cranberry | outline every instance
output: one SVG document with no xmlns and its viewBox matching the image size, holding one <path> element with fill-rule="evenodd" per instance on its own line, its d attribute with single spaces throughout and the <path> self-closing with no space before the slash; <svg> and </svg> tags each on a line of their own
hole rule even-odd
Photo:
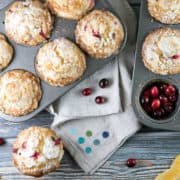
<svg viewBox="0 0 180 180">
<path fill-rule="evenodd" d="M 150 102 L 150 98 L 147 96 L 143 96 L 141 99 L 141 103 L 144 104 L 148 104 Z"/>
<path fill-rule="evenodd" d="M 27 143 L 25 141 L 22 145 L 22 148 L 25 149 L 26 149 Z"/>
<path fill-rule="evenodd" d="M 154 111 L 159 109 L 161 105 L 161 103 L 159 99 L 154 99 L 152 102 L 151 107 Z"/>
<path fill-rule="evenodd" d="M 95 99 L 95 101 L 97 104 L 101 104 L 105 103 L 106 99 L 106 98 L 101 96 L 97 96 Z"/>
<path fill-rule="evenodd" d="M 176 88 L 172 85 L 171 85 L 167 86 L 167 88 L 165 90 L 165 94 L 168 96 L 174 95 L 176 92 Z"/>
<path fill-rule="evenodd" d="M 17 154 L 16 153 L 18 152 L 18 148 L 13 148 L 13 153 Z"/>
<path fill-rule="evenodd" d="M 146 104 L 143 106 L 143 109 L 148 113 L 150 113 L 152 110 L 150 106 Z"/>
<path fill-rule="evenodd" d="M 161 84 L 159 89 L 164 93 L 165 89 L 167 88 L 167 84 Z"/>
<path fill-rule="evenodd" d="M 180 58 L 180 57 L 177 53 L 175 56 L 174 54 L 171 58 L 175 60 Z"/>
<path fill-rule="evenodd" d="M 134 167 L 136 165 L 137 161 L 136 159 L 132 158 L 131 158 L 127 160 L 126 165 L 129 167 Z"/>
<path fill-rule="evenodd" d="M 159 93 L 159 90 L 157 86 L 153 86 L 150 91 L 151 96 L 155 98 L 158 97 Z"/>
<path fill-rule="evenodd" d="M 86 88 L 82 90 L 82 94 L 85 96 L 88 96 L 92 94 L 92 89 L 90 88 Z"/>
<path fill-rule="evenodd" d="M 170 102 L 174 102 L 172 103 L 176 102 L 177 98 L 176 95 L 171 95 L 173 96 L 169 96 L 169 97 Z"/>
<path fill-rule="evenodd" d="M 107 88 L 105 87 L 109 86 L 109 80 L 104 78 L 105 79 L 100 80 L 99 85 L 101 88 Z"/>
<path fill-rule="evenodd" d="M 156 118 L 160 118 L 165 115 L 165 112 L 163 108 L 160 109 L 156 111 L 154 111 L 154 115 Z"/>
<path fill-rule="evenodd" d="M 39 33 L 39 35 L 43 37 L 44 39 L 48 40 L 48 38 L 45 33 L 41 30 Z"/>
<path fill-rule="evenodd" d="M 166 104 L 164 107 L 164 108 L 167 113 L 171 113 L 173 110 L 173 106 L 170 104 Z"/>
<path fill-rule="evenodd" d="M 0 145 L 6 144 L 5 143 L 5 142 L 3 138 L 0 138 Z"/>
<path fill-rule="evenodd" d="M 38 159 L 40 155 L 40 153 L 36 151 L 35 151 L 33 155 L 30 157 L 35 159 L 34 160 Z"/>
<path fill-rule="evenodd" d="M 161 102 L 161 103 L 165 104 L 168 103 L 168 98 L 164 95 L 160 95 L 159 98 Z"/>
<path fill-rule="evenodd" d="M 143 93 L 143 96 L 145 96 L 149 97 L 150 95 L 150 91 L 149 90 L 145 90 Z"/>
<path fill-rule="evenodd" d="M 55 145 L 60 145 L 61 143 L 61 139 L 60 138 L 56 139 L 53 137 L 52 138 L 53 142 L 54 140 Z"/>
</svg>

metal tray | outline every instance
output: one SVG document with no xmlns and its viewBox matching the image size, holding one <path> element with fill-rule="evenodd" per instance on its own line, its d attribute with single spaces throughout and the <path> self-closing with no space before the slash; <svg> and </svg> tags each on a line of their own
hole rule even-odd
<svg viewBox="0 0 180 180">
<path fill-rule="evenodd" d="M 133 85 L 132 102 L 135 112 L 136 113 L 139 120 L 144 124 L 150 127 L 162 129 L 175 130 L 180 130 L 180 98 L 178 99 L 177 106 L 175 111 L 171 116 L 164 120 L 157 120 L 153 119 L 144 112 L 141 106 L 139 101 L 140 95 L 144 86 L 151 82 L 151 81 L 162 80 L 169 82 L 173 84 L 178 88 L 178 92 L 179 92 L 180 86 L 180 74 L 174 75 L 168 76 L 170 75 L 161 76 L 163 75 L 157 75 L 149 71 L 144 65 L 142 61 L 141 50 L 142 52 L 142 46 L 145 38 L 151 31 L 161 27 L 170 27 L 180 29 L 180 24 L 176 25 L 166 25 L 159 22 L 155 20 L 153 20 L 148 11 L 147 2 L 146 0 L 141 0 L 141 7 L 140 14 L 139 27 L 137 43 L 136 52 L 136 59 L 134 72 L 133 77 Z M 180 92 L 179 95 L 180 97 Z"/>
<path fill-rule="evenodd" d="M 21 122 L 30 119 L 44 109 L 62 95 L 81 81 L 85 79 L 85 78 L 104 66 L 106 64 L 115 57 L 111 57 L 104 60 L 95 60 L 91 58 L 87 56 L 86 55 L 87 69 L 85 73 L 80 80 L 72 84 L 65 87 L 53 87 L 47 84 L 42 80 L 41 82 L 43 93 L 43 95 L 38 108 L 34 111 L 31 113 L 24 116 L 16 117 L 12 117 L 8 115 L 6 115 L 1 112 L 0 113 L 0 117 L 6 120 L 14 122 Z M 18 45 L 9 39 L 10 44 L 13 46 L 15 54 L 12 62 L 5 70 L 1 72 L 1 74 L 13 69 L 24 69 L 29 71 L 35 74 L 37 74 L 35 70 L 35 57 L 37 53 L 38 49 L 43 45 L 41 45 L 34 47 L 30 47 L 26 46 Z M 50 40 L 57 38 L 62 36 L 67 37 L 73 41 L 74 41 L 74 31 L 77 21 L 71 21 L 60 18 L 55 18 L 54 31 L 53 29 L 52 35 Z M 127 29 L 125 23 L 122 18 L 117 15 L 114 11 L 109 3 L 105 0 L 98 0 L 97 2 L 96 0 L 96 5 L 95 9 L 105 9 L 109 10 L 115 14 L 119 18 L 122 23 L 123 27 L 124 27 L 125 37 L 119 52 L 124 48 L 126 43 L 127 37 Z M 4 18 L 7 7 L 6 8 L 0 9 L 0 32 L 5 34 L 4 25 Z M 13 1 L 11 0 L 7 0 L 3 2 L 6 6 L 8 4 L 7 2 L 11 3 Z M 3 4 L 2 2 L 0 5 L 2 6 Z"/>
</svg>

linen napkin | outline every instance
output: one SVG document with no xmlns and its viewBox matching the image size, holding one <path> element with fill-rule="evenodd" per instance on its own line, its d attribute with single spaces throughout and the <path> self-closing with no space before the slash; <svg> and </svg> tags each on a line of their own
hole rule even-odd
<svg viewBox="0 0 180 180">
<path fill-rule="evenodd" d="M 114 10 L 126 23 L 128 31 L 128 37 L 127 44 L 123 52 L 106 66 L 79 84 L 62 97 L 50 107 L 50 111 L 55 115 L 52 127 L 61 138 L 65 147 L 83 170 L 88 173 L 92 173 L 96 170 L 131 136 L 139 130 L 140 126 L 133 111 L 131 104 L 131 79 L 134 60 L 134 49 L 136 37 L 136 19 L 134 13 L 126 0 L 107 0 Z M 102 89 L 98 86 L 98 81 L 103 78 L 109 79 L 110 83 L 109 87 Z M 107 103 L 98 106 L 94 101 L 95 97 L 99 95 L 103 96 L 107 98 Z M 82 96 L 81 90 L 88 87 L 93 89 L 92 95 L 87 97 Z"/>
</svg>

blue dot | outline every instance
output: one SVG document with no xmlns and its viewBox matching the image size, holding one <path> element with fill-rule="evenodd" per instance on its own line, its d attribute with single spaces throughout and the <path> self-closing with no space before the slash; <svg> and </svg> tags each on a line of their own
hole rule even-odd
<svg viewBox="0 0 180 180">
<path fill-rule="evenodd" d="M 89 154 L 93 151 L 92 150 L 90 147 L 86 147 L 85 150 L 86 153 Z"/>
<path fill-rule="evenodd" d="M 71 130 L 71 135 L 76 135 L 77 134 L 77 130 L 75 128 L 71 128 L 70 132 Z"/>
<path fill-rule="evenodd" d="M 100 144 L 100 141 L 97 139 L 96 138 L 93 142 L 93 144 L 97 146 L 98 145 Z"/>
<path fill-rule="evenodd" d="M 85 142 L 85 138 L 81 137 L 78 138 L 78 143 L 80 144 L 84 144 Z"/>
<path fill-rule="evenodd" d="M 105 131 L 102 133 L 103 138 L 108 138 L 109 136 L 109 132 Z"/>
</svg>

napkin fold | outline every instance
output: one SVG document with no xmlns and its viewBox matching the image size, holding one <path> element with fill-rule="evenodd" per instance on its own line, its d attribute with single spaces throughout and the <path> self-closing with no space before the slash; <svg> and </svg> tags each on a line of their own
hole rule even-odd
<svg viewBox="0 0 180 180">
<path fill-rule="evenodd" d="M 138 131 L 140 127 L 131 105 L 131 89 L 132 82 L 131 82 L 134 59 L 134 53 L 136 37 L 136 18 L 131 8 L 126 0 L 107 0 L 114 10 L 126 23 L 128 34 L 127 45 L 123 52 L 102 69 L 98 71 L 83 81 L 53 104 L 49 109 L 55 115 L 52 127 L 61 138 L 65 147 L 83 170 L 88 173 L 92 174 L 96 170 L 131 136 Z M 110 82 L 109 87 L 103 89 L 98 86 L 98 82 L 103 78 L 107 78 Z M 97 105 L 94 100 L 99 95 L 103 96 L 107 98 L 107 102 L 101 105 Z M 93 89 L 93 94 L 85 98 L 81 93 L 82 89 L 86 88 L 89 87 Z"/>
</svg>

